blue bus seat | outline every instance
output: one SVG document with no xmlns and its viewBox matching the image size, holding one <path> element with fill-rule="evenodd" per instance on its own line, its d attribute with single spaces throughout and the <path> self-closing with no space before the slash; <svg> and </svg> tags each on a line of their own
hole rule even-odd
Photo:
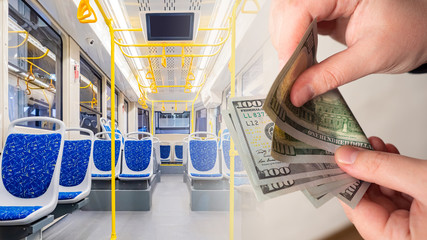
<svg viewBox="0 0 427 240">
<path fill-rule="evenodd" d="M 160 142 L 160 159 L 161 163 L 167 163 L 171 162 L 171 147 L 170 143 L 166 142 Z"/>
<path fill-rule="evenodd" d="M 176 142 L 174 145 L 174 161 L 177 162 L 183 162 L 184 156 L 183 157 L 184 153 L 184 145 L 183 147 L 184 143 L 182 142 Z"/>
<path fill-rule="evenodd" d="M 1 174 L 0 193 L 0 225 L 26 225 L 46 216 L 54 210 L 58 201 L 59 180 L 62 155 L 64 143 L 65 126 L 63 122 L 54 118 L 40 117 L 29 117 L 19 119 L 11 122 L 0 163 Z M 31 133 L 27 133 L 29 128 L 15 127 L 25 122 L 33 122 L 35 121 L 48 122 L 56 124 L 55 131 L 45 131 L 39 134 Z"/>
<path fill-rule="evenodd" d="M 124 160 L 122 166 L 122 173 L 118 175 L 120 180 L 134 180 L 151 179 L 154 175 L 153 137 L 150 133 L 142 132 L 133 132 L 126 135 L 126 138 L 124 146 Z M 131 138 L 132 135 L 143 135 L 142 139 L 134 138 L 136 137 Z"/>
<path fill-rule="evenodd" d="M 188 172 L 188 176 L 193 179 L 198 179 L 213 180 L 220 179 L 223 177 L 220 171 L 220 165 L 218 159 L 217 142 L 217 138 L 214 134 L 206 132 L 196 132 L 189 135 L 189 149 Z M 201 136 L 207 136 L 205 137 L 199 137 Z"/>
<path fill-rule="evenodd" d="M 93 146 L 93 154 L 92 177 L 93 180 L 111 180 L 111 140 L 100 139 L 100 136 L 105 135 L 111 134 L 111 132 L 101 132 L 96 134 L 95 133 L 95 138 Z M 116 133 L 115 148 L 115 177 L 117 177 L 120 172 L 121 163 L 119 159 L 121 152 L 121 137 L 120 133 Z"/>
<path fill-rule="evenodd" d="M 89 133 L 89 137 L 85 137 L 82 139 L 65 140 L 61 164 L 60 178 L 59 197 L 58 199 L 60 204 L 76 203 L 88 196 L 91 189 L 91 172 L 92 158 L 93 140 L 94 136 L 92 131 L 84 128 L 77 128 L 73 129 L 66 129 L 67 132 L 78 131 L 79 137 L 81 132 Z"/>
</svg>

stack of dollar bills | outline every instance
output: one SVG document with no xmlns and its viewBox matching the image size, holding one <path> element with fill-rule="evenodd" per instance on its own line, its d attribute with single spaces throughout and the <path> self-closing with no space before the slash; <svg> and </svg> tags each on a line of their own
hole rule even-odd
<svg viewBox="0 0 427 240">
<path fill-rule="evenodd" d="M 369 142 L 338 90 L 334 90 L 315 98 L 301 107 L 295 107 L 290 100 L 290 90 L 297 77 L 306 69 L 316 63 L 317 34 L 316 21 L 313 21 L 290 59 L 281 71 L 273 84 L 267 97 L 238 97 L 229 99 L 226 110 L 222 114 L 245 168 L 257 198 L 261 200 L 269 199 L 288 193 L 301 190 L 315 207 L 320 206 L 335 196 L 354 209 L 368 188 L 370 184 L 351 177 L 339 168 L 334 159 L 334 153 L 341 145 L 350 145 L 367 149 L 371 149 Z"/>
</svg>

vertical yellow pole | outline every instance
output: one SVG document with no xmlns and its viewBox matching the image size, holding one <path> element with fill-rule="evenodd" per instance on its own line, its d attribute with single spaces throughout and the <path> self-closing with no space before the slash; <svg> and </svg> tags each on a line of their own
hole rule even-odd
<svg viewBox="0 0 427 240">
<path fill-rule="evenodd" d="M 115 96 L 115 63 L 114 58 L 115 54 L 114 49 L 115 51 L 114 36 L 114 30 L 110 20 L 108 24 L 110 33 L 111 41 L 111 132 L 112 130 L 111 139 L 111 201 L 112 221 L 112 225 L 111 240 L 117 240 L 116 232 L 116 228 L 115 219 L 116 219 L 115 212 L 116 211 L 115 207 L 115 136 Z M 120 158 L 120 152 L 119 155 Z"/>
<path fill-rule="evenodd" d="M 234 172 L 235 168 L 234 155 L 235 157 L 234 144 L 233 139 L 230 138 L 230 152 L 233 152 L 233 154 L 230 154 L 230 176 L 229 209 L 229 239 L 232 240 L 234 239 L 234 179 Z M 231 86 L 231 93 L 230 98 L 235 97 L 235 64 L 236 58 L 235 60 L 236 45 L 235 47 L 236 41 L 236 16 L 237 8 L 241 1 L 242 0 L 236 0 L 232 10 L 231 27 L 232 34 L 231 37 L 231 51 L 230 66 L 230 70 L 231 78 L 230 76 Z"/>
</svg>

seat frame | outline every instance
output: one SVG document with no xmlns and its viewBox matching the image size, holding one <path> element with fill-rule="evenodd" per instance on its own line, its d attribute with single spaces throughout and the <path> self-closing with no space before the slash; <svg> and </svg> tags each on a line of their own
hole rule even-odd
<svg viewBox="0 0 427 240">
<path fill-rule="evenodd" d="M 190 134 L 188 138 L 188 173 L 187 173 L 190 179 L 207 180 L 218 180 L 223 178 L 222 174 L 220 170 L 220 163 L 218 159 L 218 144 L 217 146 L 218 139 L 216 135 L 212 133 L 208 132 L 193 132 L 195 133 Z M 191 157 L 191 141 L 193 141 L 194 140 L 211 141 L 215 141 L 215 152 L 216 156 L 215 157 L 215 161 L 214 165 L 210 170 L 206 171 L 199 171 L 194 168 L 193 163 Z M 193 176 L 190 174 L 194 173 L 192 174 L 207 175 L 220 175 L 218 176 Z M 206 135 L 206 138 L 201 137 L 197 137 L 197 135 Z"/>
<path fill-rule="evenodd" d="M 170 143 L 168 142 L 163 142 L 161 141 L 159 145 L 159 151 L 160 159 L 160 163 L 170 163 L 171 161 L 171 157 L 172 147 Z M 161 158 L 161 146 L 168 146 L 170 147 L 169 154 L 168 158 Z"/>
<path fill-rule="evenodd" d="M 150 160 L 148 165 L 147 168 L 141 171 L 134 171 L 129 168 L 127 164 L 126 157 L 126 151 L 124 151 L 123 157 L 122 170 L 118 177 L 121 180 L 133 181 L 137 180 L 141 180 L 152 179 L 154 175 L 154 167 L 153 146 L 153 137 L 150 133 L 144 132 L 133 132 L 126 134 L 125 141 L 125 146 L 127 141 L 134 141 L 149 140 L 151 141 L 151 145 Z M 150 174 L 146 177 L 125 177 L 121 175 L 124 174 L 134 175 L 145 174 Z M 130 138 L 132 137 L 129 137 L 135 135 L 146 135 L 146 137 L 144 137 L 140 140 L 141 139 Z M 124 145 L 124 150 L 126 149 Z"/>
<path fill-rule="evenodd" d="M 92 180 L 110 180 L 111 178 L 111 170 L 109 171 L 103 171 L 97 168 L 94 161 L 94 157 L 92 153 L 92 167 L 91 175 L 94 174 L 110 174 L 110 176 L 108 177 L 96 177 L 92 176 Z M 118 140 L 120 141 L 119 158 L 116 165 L 115 170 L 115 177 L 117 178 L 120 172 L 121 166 L 121 153 L 123 148 L 123 144 L 121 142 L 122 135 L 121 134 L 116 132 L 116 141 Z M 99 136 L 104 135 L 108 136 L 113 132 L 100 132 L 94 135 L 93 151 L 94 153 L 95 143 L 97 141 L 102 140 L 106 141 L 103 139 L 99 138 Z M 107 139 L 107 141 L 111 141 L 111 139 Z"/>
<path fill-rule="evenodd" d="M 38 197 L 32 198 L 22 198 L 12 195 L 5 187 L 3 183 L 3 177 L 0 177 L 0 206 L 12 206 L 16 207 L 27 206 L 41 206 L 41 208 L 33 212 L 24 218 L 14 220 L 0 221 L 0 225 L 4 226 L 21 225 L 25 225 L 34 222 L 42 217 L 46 216 L 54 210 L 58 202 L 59 182 L 61 162 L 64 143 L 65 131 L 65 124 L 61 121 L 57 119 L 46 117 L 28 117 L 15 120 L 10 123 L 8 131 L 8 136 L 12 134 L 28 134 L 17 128 L 17 125 L 26 122 L 35 122 L 44 121 L 54 123 L 59 129 L 52 131 L 41 130 L 36 133 L 31 133 L 35 135 L 59 133 L 61 136 L 61 140 L 60 147 L 53 174 L 49 185 L 46 191 Z M 0 164 L 0 169 L 2 169 L 3 160 L 4 154 L 2 154 Z M 2 152 L 4 152 L 5 145 Z"/>
<path fill-rule="evenodd" d="M 82 128 L 67 128 L 66 131 L 67 132 L 75 131 L 84 132 L 89 134 L 89 139 L 91 142 L 91 144 L 89 160 L 85 176 L 82 182 L 78 185 L 69 187 L 60 185 L 59 188 L 59 192 L 76 192 L 80 191 L 81 193 L 74 198 L 73 199 L 59 200 L 58 201 L 59 204 L 63 204 L 74 203 L 78 202 L 86 197 L 90 194 L 92 177 L 91 176 L 92 172 L 93 158 L 93 154 L 94 136 L 93 132 L 90 130 Z M 76 139 L 79 140 L 89 140 L 87 139 Z M 77 140 L 72 140 L 75 141 Z"/>
</svg>

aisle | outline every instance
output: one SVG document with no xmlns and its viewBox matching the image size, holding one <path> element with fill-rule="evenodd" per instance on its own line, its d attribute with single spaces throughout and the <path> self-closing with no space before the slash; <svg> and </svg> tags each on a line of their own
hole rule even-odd
<svg viewBox="0 0 427 240">
<path fill-rule="evenodd" d="M 154 192 L 153 199 L 152 210 L 148 212 L 117 212 L 116 216 L 117 222 L 117 235 L 119 240 L 137 240 L 141 239 L 160 240 L 167 240 L 171 239 L 178 240 L 217 240 L 228 239 L 228 212 L 194 212 L 190 211 L 189 202 L 189 194 L 186 185 L 182 180 L 182 175 L 171 175 L 162 175 L 161 180 Z M 110 239 L 111 225 L 111 221 L 110 212 L 97 212 L 77 211 L 63 219 L 50 228 L 43 232 L 43 239 L 48 240 L 87 240 Z"/>
</svg>

